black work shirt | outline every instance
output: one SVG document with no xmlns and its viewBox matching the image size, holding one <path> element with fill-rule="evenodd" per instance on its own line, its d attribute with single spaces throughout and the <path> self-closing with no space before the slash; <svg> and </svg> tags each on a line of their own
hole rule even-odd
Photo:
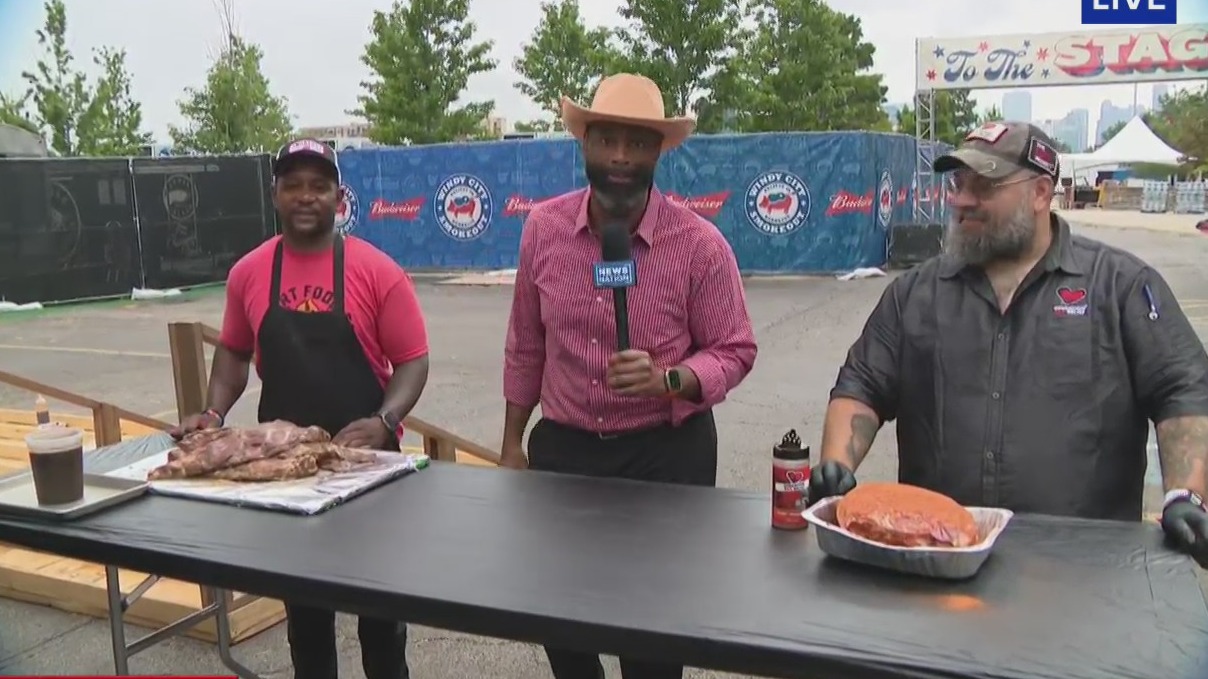
<svg viewBox="0 0 1208 679">
<path fill-rule="evenodd" d="M 1065 220 L 1052 216 L 1053 242 L 1047 254 L 1022 282 L 1005 314 L 1001 313 L 989 281 L 980 269 L 963 266 L 947 254 L 933 259 L 891 281 L 851 350 L 830 396 L 851 398 L 869 405 L 884 422 L 898 420 L 899 480 L 945 493 L 966 506 L 1006 507 L 1015 511 L 1137 521 L 1141 516 L 1149 419 L 1155 422 L 1181 415 L 1208 415 L 1208 355 L 1163 278 L 1136 256 L 1089 239 L 1072 235 Z"/>
</svg>

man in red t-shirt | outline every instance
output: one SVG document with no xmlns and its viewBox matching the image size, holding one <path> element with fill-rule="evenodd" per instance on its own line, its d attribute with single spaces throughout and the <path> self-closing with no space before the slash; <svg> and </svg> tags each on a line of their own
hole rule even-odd
<svg viewBox="0 0 1208 679">
<path fill-rule="evenodd" d="M 335 150 L 316 140 L 303 138 L 283 146 L 276 157 L 273 174 L 273 201 L 282 222 L 282 235 L 270 239 L 240 259 L 229 272 L 220 342 L 213 357 L 206 411 L 186 418 L 172 433 L 177 437 L 198 429 L 223 426 L 225 417 L 244 391 L 253 359 L 262 384 L 258 421 L 285 420 L 300 426 L 318 425 L 329 432 L 337 444 L 358 448 L 399 450 L 400 423 L 418 401 L 428 376 L 428 347 L 425 323 L 411 280 L 398 264 L 367 242 L 335 232 L 335 216 L 341 199 L 340 176 Z M 337 655 L 333 611 L 287 603 L 288 635 L 296 679 L 337 679 Z M 362 617 L 358 624 L 366 679 L 404 679 L 409 675 L 405 658 L 406 630 L 404 623 Z"/>
</svg>

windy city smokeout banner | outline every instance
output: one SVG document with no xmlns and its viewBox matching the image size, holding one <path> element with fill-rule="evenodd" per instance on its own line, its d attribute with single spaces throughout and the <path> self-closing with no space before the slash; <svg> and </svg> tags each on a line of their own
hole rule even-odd
<svg viewBox="0 0 1208 679">
<path fill-rule="evenodd" d="M 1189 80 L 1208 78 L 1208 23 L 1197 23 L 1043 33 L 922 39 L 917 41 L 916 78 L 917 90 L 983 89 L 1024 87 L 1099 85 Z"/>
<path fill-rule="evenodd" d="M 694 136 L 662 158 L 654 180 L 670 201 L 688 207 L 713 223 L 732 246 L 741 271 L 748 273 L 831 273 L 885 264 L 890 226 L 910 219 L 915 190 L 912 181 L 916 155 L 914 139 L 902 134 L 858 132 L 834 133 L 782 133 Z M 521 140 L 346 151 L 339 154 L 346 198 L 337 215 L 338 228 L 366 239 L 410 270 L 494 270 L 515 268 L 522 226 L 535 204 L 586 185 L 581 151 L 575 139 Z"/>
</svg>

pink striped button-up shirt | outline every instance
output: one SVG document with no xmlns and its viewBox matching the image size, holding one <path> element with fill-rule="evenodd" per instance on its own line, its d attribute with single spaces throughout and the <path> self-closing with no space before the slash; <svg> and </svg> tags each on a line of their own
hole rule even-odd
<svg viewBox="0 0 1208 679">
<path fill-rule="evenodd" d="M 607 360 L 618 350 L 612 291 L 594 287 L 593 264 L 601 260 L 601 244 L 588 227 L 588 189 L 582 189 L 542 202 L 531 211 L 522 231 L 517 274 L 505 348 L 504 396 L 509 403 L 525 407 L 541 404 L 542 416 L 565 425 L 599 433 L 615 433 L 680 422 L 692 414 L 718 404 L 752 369 L 757 350 L 734 252 L 716 227 L 694 212 L 667 201 L 657 189 L 652 190 L 648 206 L 634 238 L 633 255 L 637 270 L 636 285 L 627 291 L 631 348 L 647 351 L 659 369 L 683 365 L 691 369 L 701 384 L 702 402 L 618 395 L 606 385 Z"/>
</svg>

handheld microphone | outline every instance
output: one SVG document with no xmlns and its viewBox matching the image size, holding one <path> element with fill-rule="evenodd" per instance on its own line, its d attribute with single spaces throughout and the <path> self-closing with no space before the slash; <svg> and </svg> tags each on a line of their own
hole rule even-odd
<svg viewBox="0 0 1208 679">
<path fill-rule="evenodd" d="M 622 223 L 607 224 L 600 232 L 602 251 L 602 261 L 594 265 L 594 283 L 597 288 L 611 288 L 613 292 L 618 351 L 630 349 L 627 303 L 627 289 L 636 284 L 636 265 L 631 255 L 632 243 L 628 228 Z"/>
</svg>

